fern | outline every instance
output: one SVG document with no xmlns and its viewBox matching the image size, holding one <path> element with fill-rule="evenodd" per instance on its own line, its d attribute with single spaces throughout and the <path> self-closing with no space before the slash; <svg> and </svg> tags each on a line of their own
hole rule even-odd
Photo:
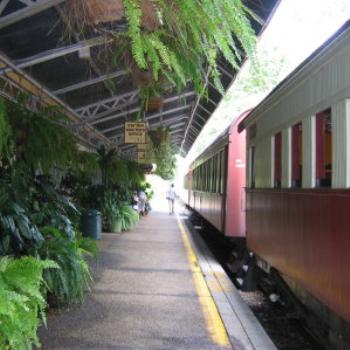
<svg viewBox="0 0 350 350">
<path fill-rule="evenodd" d="M 76 137 L 63 125 L 66 121 L 65 116 L 52 109 L 36 113 L 26 108 L 26 97 L 21 97 L 17 103 L 6 102 L 6 114 L 10 123 L 14 138 L 16 159 L 24 161 L 35 170 L 40 170 L 44 173 L 48 173 L 51 168 L 55 167 L 62 168 L 76 164 L 77 152 Z"/>
<path fill-rule="evenodd" d="M 128 34 L 132 42 L 131 47 L 132 53 L 135 60 L 139 67 L 139 68 L 144 69 L 148 68 L 147 62 L 144 53 L 143 43 L 141 35 L 141 18 L 142 14 L 140 0 L 124 0 L 125 14 L 128 19 Z"/>
<path fill-rule="evenodd" d="M 28 350 L 32 349 L 34 345 L 38 347 L 40 346 L 39 340 L 37 336 L 37 331 L 38 327 L 41 323 L 40 319 L 45 322 L 45 314 L 46 302 L 41 292 L 43 288 L 44 284 L 42 276 L 45 269 L 57 269 L 58 265 L 49 260 L 43 261 L 30 257 L 24 257 L 20 259 L 13 259 L 6 257 L 0 258 L 0 348 L 5 349 Z"/>
<path fill-rule="evenodd" d="M 125 12 L 128 23 L 128 29 L 127 36 L 116 35 L 117 41 L 129 40 L 131 52 L 136 63 L 140 69 L 151 69 L 155 82 L 160 79 L 159 72 L 171 82 L 176 83 L 179 88 L 184 87 L 188 81 L 194 82 L 197 92 L 202 91 L 206 76 L 202 72 L 203 63 L 208 62 L 208 68 L 212 75 L 215 84 L 219 91 L 223 91 L 217 68 L 217 58 L 221 53 L 236 69 L 242 58 L 241 50 L 254 58 L 255 36 L 249 18 L 255 19 L 251 12 L 242 4 L 241 0 L 187 0 L 167 1 L 161 0 L 153 3 L 162 20 L 161 28 L 151 32 L 144 31 L 141 26 L 142 13 L 140 4 L 140 0 L 124 0 Z"/>
<path fill-rule="evenodd" d="M 121 225 L 122 231 L 127 231 L 134 227 L 137 222 L 138 222 L 139 218 L 139 216 L 137 212 L 132 208 L 126 204 L 121 203 L 119 207 L 120 216 L 119 220 L 121 221 Z"/>
<path fill-rule="evenodd" d="M 3 153 L 7 152 L 8 141 L 11 134 L 11 129 L 6 111 L 5 103 L 4 103 L 3 99 L 0 99 L 0 156 L 4 154 Z"/>
<path fill-rule="evenodd" d="M 60 306 L 72 303 L 82 302 L 84 297 L 84 292 L 89 288 L 92 278 L 88 264 L 85 258 L 86 253 L 96 256 L 97 249 L 91 240 L 84 238 L 79 235 L 74 240 L 68 240 L 63 233 L 52 227 L 45 227 L 40 230 L 46 239 L 39 251 L 40 258 L 49 259 L 56 262 L 60 269 L 49 269 L 44 272 L 44 279 L 50 292 L 55 298 L 52 306 Z"/>
</svg>

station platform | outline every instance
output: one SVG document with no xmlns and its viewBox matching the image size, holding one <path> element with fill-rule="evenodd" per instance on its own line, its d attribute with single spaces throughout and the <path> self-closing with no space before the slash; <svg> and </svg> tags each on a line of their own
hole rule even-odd
<svg viewBox="0 0 350 350">
<path fill-rule="evenodd" d="M 148 216 L 141 219 L 136 228 L 129 232 L 118 234 L 104 233 L 100 243 L 100 256 L 98 264 L 94 268 L 95 282 L 83 305 L 75 306 L 67 310 L 49 314 L 47 328 L 40 329 L 40 337 L 43 350 L 84 349 L 108 350 L 112 349 L 135 350 L 141 349 L 164 350 L 176 349 L 199 350 L 245 349 L 274 350 L 274 346 L 254 317 L 250 310 L 242 301 L 239 295 L 221 267 L 210 254 L 200 237 L 187 228 L 182 214 L 170 215 L 160 212 L 151 212 Z"/>
</svg>

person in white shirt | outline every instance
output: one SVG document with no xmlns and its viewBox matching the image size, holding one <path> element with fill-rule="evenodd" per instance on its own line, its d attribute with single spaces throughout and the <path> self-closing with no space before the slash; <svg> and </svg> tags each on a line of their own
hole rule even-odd
<svg viewBox="0 0 350 350">
<path fill-rule="evenodd" d="M 169 207 L 169 215 L 175 214 L 174 213 L 174 203 L 176 196 L 176 194 L 174 188 L 174 184 L 171 184 L 171 185 L 167 192 L 166 193 L 166 197 L 168 201 Z"/>
<path fill-rule="evenodd" d="M 147 196 L 145 192 L 142 190 L 140 190 L 138 194 L 138 199 L 139 199 L 138 203 L 138 207 L 140 215 L 144 216 L 146 214 L 145 209 L 145 205 L 147 200 Z"/>
</svg>

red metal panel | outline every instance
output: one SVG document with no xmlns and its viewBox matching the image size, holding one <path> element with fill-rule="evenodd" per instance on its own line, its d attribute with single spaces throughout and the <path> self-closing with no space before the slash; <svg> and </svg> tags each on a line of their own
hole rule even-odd
<svg viewBox="0 0 350 350">
<path fill-rule="evenodd" d="M 245 171 L 246 165 L 246 132 L 244 131 L 238 134 L 237 126 L 250 111 L 247 111 L 240 116 L 230 129 L 230 142 L 228 148 L 228 159 L 227 180 L 226 203 L 225 228 L 225 235 L 232 237 L 245 237 L 245 194 L 244 190 L 246 179 L 246 175 Z"/>
<path fill-rule="evenodd" d="M 247 243 L 249 248 L 284 274 L 291 278 L 347 321 L 350 321 L 350 275 L 348 270 L 350 265 L 350 256 L 349 252 L 350 242 L 349 228 L 350 224 L 350 191 L 344 190 L 319 189 L 309 190 L 256 190 L 248 189 L 247 194 Z"/>
</svg>

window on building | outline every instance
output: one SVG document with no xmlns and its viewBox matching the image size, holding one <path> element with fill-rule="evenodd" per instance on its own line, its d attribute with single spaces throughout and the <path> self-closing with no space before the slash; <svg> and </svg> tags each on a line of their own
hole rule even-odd
<svg viewBox="0 0 350 350">
<path fill-rule="evenodd" d="M 292 131 L 291 129 L 292 134 L 291 147 L 292 147 L 291 154 L 291 162 L 292 172 L 291 177 L 292 183 L 292 187 L 297 188 L 301 187 L 302 183 L 302 161 L 303 163 L 302 156 L 302 124 L 301 122 L 292 126 Z"/>
<path fill-rule="evenodd" d="M 279 188 L 281 187 L 282 173 L 282 135 L 280 131 L 279 133 L 275 134 L 274 139 L 274 186 L 275 188 Z"/>
<path fill-rule="evenodd" d="M 332 127 L 331 110 L 330 108 L 316 114 L 316 187 L 331 187 L 332 169 Z"/>
</svg>

